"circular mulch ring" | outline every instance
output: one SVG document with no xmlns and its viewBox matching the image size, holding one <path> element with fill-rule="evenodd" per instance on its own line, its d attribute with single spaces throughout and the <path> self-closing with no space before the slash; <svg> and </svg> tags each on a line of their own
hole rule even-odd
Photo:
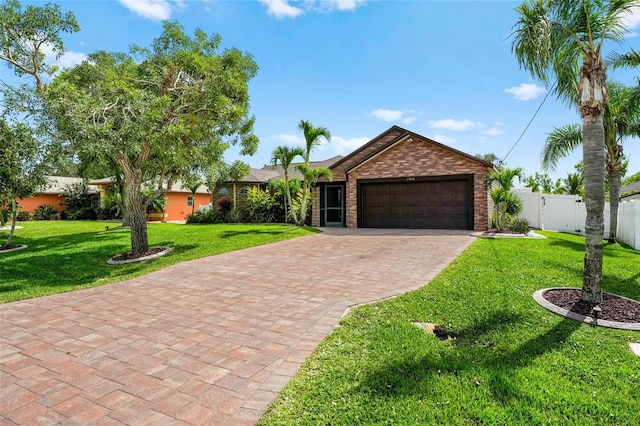
<svg viewBox="0 0 640 426">
<path fill-rule="evenodd" d="M 118 265 L 139 262 L 157 258 L 167 254 L 171 252 L 171 249 L 168 247 L 159 247 L 157 248 L 151 248 L 145 253 L 141 255 L 134 256 L 130 252 L 118 255 L 111 258 L 106 262 L 110 265 Z"/>
<path fill-rule="evenodd" d="M 603 301 L 599 306 L 601 310 L 596 319 L 593 311 L 594 305 L 581 300 L 581 289 L 569 288 L 549 288 L 536 291 L 533 295 L 534 299 L 543 307 L 557 314 L 579 321 L 594 325 L 611 328 L 640 331 L 640 302 L 617 295 L 603 292 Z"/>
<path fill-rule="evenodd" d="M 25 244 L 19 244 L 17 245 L 12 245 L 7 248 L 1 249 L 0 248 L 0 253 L 6 253 L 16 251 L 27 248 L 28 246 Z"/>
</svg>

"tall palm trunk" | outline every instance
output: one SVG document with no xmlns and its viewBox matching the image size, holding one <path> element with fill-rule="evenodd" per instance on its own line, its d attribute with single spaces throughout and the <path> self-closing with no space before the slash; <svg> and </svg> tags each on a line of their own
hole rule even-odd
<svg viewBox="0 0 640 426">
<path fill-rule="evenodd" d="M 285 222 L 289 222 L 289 216 L 290 214 L 294 222 L 296 225 L 298 221 L 296 212 L 293 206 L 292 197 L 290 188 L 289 184 L 289 180 L 287 172 L 285 171 L 284 181 L 285 185 L 286 200 L 285 205 Z"/>
<path fill-rule="evenodd" d="M 616 144 L 612 146 L 608 146 L 606 157 L 607 173 L 609 181 L 610 195 L 610 224 L 609 243 L 615 243 L 617 236 L 617 224 L 621 182 L 621 163 L 623 156 L 622 152 L 624 148 L 620 145 Z"/>
<path fill-rule="evenodd" d="M 619 170 L 609 173 L 610 197 L 610 229 L 609 242 L 615 243 L 617 238 L 617 228 L 619 204 L 621 181 L 621 173 Z"/>
<path fill-rule="evenodd" d="M 601 57 L 592 52 L 586 56 L 580 72 L 580 82 L 578 91 L 580 99 L 580 109 L 583 120 L 583 153 L 585 180 L 585 201 L 587 213 L 585 227 L 586 241 L 583 276 L 582 300 L 592 303 L 602 303 L 602 262 L 603 256 L 604 204 L 605 139 L 602 110 L 607 101 L 606 73 Z"/>
</svg>

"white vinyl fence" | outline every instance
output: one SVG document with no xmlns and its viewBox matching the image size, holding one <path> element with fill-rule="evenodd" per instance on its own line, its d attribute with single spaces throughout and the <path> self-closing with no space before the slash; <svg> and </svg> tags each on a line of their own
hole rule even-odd
<svg viewBox="0 0 640 426">
<path fill-rule="evenodd" d="M 523 199 L 523 211 L 517 216 L 527 219 L 531 227 L 547 230 L 584 233 L 586 217 L 586 207 L 580 196 L 539 193 L 534 193 L 528 188 L 516 188 L 511 191 Z M 636 201 L 619 203 L 617 239 L 631 246 L 635 249 L 640 249 L 640 202 Z M 605 230 L 602 238 L 607 238 L 609 234 L 609 226 L 610 204 L 605 202 L 604 217 Z"/>
</svg>

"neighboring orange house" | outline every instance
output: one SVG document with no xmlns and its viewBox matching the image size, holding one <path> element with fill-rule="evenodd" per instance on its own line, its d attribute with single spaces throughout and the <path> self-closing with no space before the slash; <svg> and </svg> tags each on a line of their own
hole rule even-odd
<svg viewBox="0 0 640 426">
<path fill-rule="evenodd" d="M 66 208 L 62 203 L 64 198 L 61 194 L 65 186 L 72 184 L 82 183 L 83 178 L 52 176 L 46 176 L 48 183 L 44 189 L 30 197 L 17 200 L 21 210 L 33 214 L 38 207 L 48 204 L 52 205 L 56 211 L 60 213 Z M 96 203 L 99 204 L 99 197 L 98 188 L 93 185 L 89 185 L 90 189 L 96 192 Z"/>
<path fill-rule="evenodd" d="M 210 193 L 206 185 L 202 185 L 196 190 L 195 199 L 189 189 L 185 188 L 180 180 L 173 184 L 170 190 L 165 193 L 165 197 L 167 202 L 164 212 L 164 218 L 162 211 L 153 211 L 148 216 L 148 221 L 182 221 L 194 211 L 197 211 L 201 207 L 211 204 L 212 198 L 214 207 L 218 209 L 218 203 L 221 199 L 226 198 L 230 201 L 232 206 L 240 207 L 244 206 L 248 189 L 253 186 L 260 186 L 264 187 L 268 181 L 267 175 L 277 175 L 277 172 L 269 173 L 270 172 L 263 173 L 263 169 L 253 169 L 251 174 L 240 182 L 229 182 L 216 189 L 213 197 Z M 89 183 L 95 186 L 99 189 L 102 199 L 106 195 L 107 188 L 114 183 L 110 177 L 105 179 L 93 180 Z"/>
<path fill-rule="evenodd" d="M 186 216 L 192 214 L 192 206 L 195 205 L 196 212 L 199 206 L 209 204 L 210 196 L 205 185 L 201 185 L 197 190 L 194 198 L 189 190 L 183 187 L 181 183 L 176 183 L 165 195 L 167 202 L 164 213 L 164 219 L 162 211 L 155 211 L 150 213 L 147 217 L 149 221 L 160 221 L 185 220 Z M 91 180 L 90 183 L 98 188 L 101 195 L 101 199 L 105 197 L 107 189 L 113 184 L 112 178 L 103 178 L 105 179 Z"/>
</svg>

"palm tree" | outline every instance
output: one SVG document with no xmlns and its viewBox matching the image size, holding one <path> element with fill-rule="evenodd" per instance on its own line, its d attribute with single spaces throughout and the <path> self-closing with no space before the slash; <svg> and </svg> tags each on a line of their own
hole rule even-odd
<svg viewBox="0 0 640 426">
<path fill-rule="evenodd" d="M 579 173 L 568 173 L 566 178 L 562 179 L 563 185 L 563 191 L 565 194 L 576 195 L 580 195 L 582 191 L 583 183 L 584 180 L 582 175 Z"/>
<path fill-rule="evenodd" d="M 603 123 L 605 138 L 605 164 L 610 186 L 610 231 L 609 242 L 615 242 L 616 234 L 622 169 L 624 158 L 621 142 L 625 137 L 634 136 L 640 136 L 640 102 L 635 101 L 632 89 L 612 81 L 609 85 L 609 100 L 604 109 Z M 554 129 L 548 136 L 542 154 L 542 167 L 546 170 L 554 170 L 560 158 L 565 157 L 582 143 L 582 130 L 580 125 L 574 124 Z"/>
<path fill-rule="evenodd" d="M 277 146 L 273 152 L 271 160 L 274 169 L 280 164 L 283 168 L 284 174 L 285 198 L 286 196 L 285 205 L 285 221 L 289 219 L 289 213 L 294 220 L 294 224 L 298 222 L 297 216 L 295 211 L 292 207 L 292 199 L 289 184 L 288 170 L 296 156 L 304 157 L 304 150 L 300 147 Z"/>
<path fill-rule="evenodd" d="M 304 224 L 306 217 L 307 208 L 310 195 L 310 190 L 315 183 L 309 180 L 314 178 L 312 171 L 309 166 L 309 160 L 311 151 L 322 143 L 322 137 L 329 143 L 331 139 L 330 131 L 324 127 L 316 127 L 306 120 L 301 120 L 298 125 L 298 129 L 303 132 L 305 140 L 305 149 L 303 154 L 304 162 L 296 167 L 300 170 L 304 177 L 303 185 L 302 198 L 300 204 L 300 213 L 299 224 Z M 315 177 L 316 181 L 319 177 Z"/>
<path fill-rule="evenodd" d="M 204 182 L 197 177 L 189 179 L 185 179 L 185 186 L 189 191 L 191 195 L 192 203 L 192 211 L 191 215 L 193 216 L 195 212 L 195 207 L 196 195 L 197 191 Z M 163 219 L 164 221 L 164 214 Z"/>
<path fill-rule="evenodd" d="M 606 80 L 606 68 L 601 51 L 604 41 L 621 42 L 625 30 L 623 15 L 632 12 L 633 8 L 640 5 L 640 0 L 527 0 L 516 8 L 520 18 L 514 27 L 512 50 L 521 66 L 548 86 L 555 80 L 552 91 L 571 106 L 578 106 L 583 122 L 583 158 L 585 169 L 585 202 L 587 210 L 585 229 L 586 237 L 583 276 L 582 300 L 596 304 L 602 303 L 602 262 L 604 219 L 604 171 L 605 157 L 603 148 L 605 139 L 603 120 L 604 109 L 608 101 L 608 90 Z"/>
<path fill-rule="evenodd" d="M 510 192 L 514 185 L 514 180 L 517 176 L 520 182 L 523 178 L 523 169 L 519 167 L 514 169 L 506 168 L 498 170 L 493 170 L 488 177 L 488 185 L 494 188 L 491 191 L 491 197 L 494 204 L 494 220 L 496 227 L 499 231 L 504 229 L 506 214 L 513 215 L 519 213 L 522 209 L 522 200 L 514 194 Z"/>
</svg>

